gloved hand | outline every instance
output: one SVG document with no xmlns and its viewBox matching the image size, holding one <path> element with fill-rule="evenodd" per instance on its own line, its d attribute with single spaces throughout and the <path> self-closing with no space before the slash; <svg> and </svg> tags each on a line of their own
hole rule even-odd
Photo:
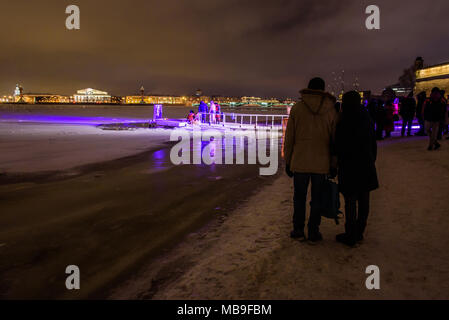
<svg viewBox="0 0 449 320">
<path fill-rule="evenodd" d="M 291 178 L 293 178 L 294 174 L 290 169 L 290 165 L 288 164 L 286 164 L 286 174 Z"/>
<path fill-rule="evenodd" d="M 331 167 L 330 170 L 330 175 L 329 175 L 331 179 L 335 179 L 337 177 L 338 173 L 338 169 L 335 167 Z"/>
</svg>

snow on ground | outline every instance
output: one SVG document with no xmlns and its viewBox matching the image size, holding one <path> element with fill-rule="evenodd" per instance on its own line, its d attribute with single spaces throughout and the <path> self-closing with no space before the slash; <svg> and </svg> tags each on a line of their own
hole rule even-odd
<svg viewBox="0 0 449 320">
<path fill-rule="evenodd" d="M 139 276 L 117 290 L 112 298 L 199 299 L 420 299 L 449 299 L 449 239 L 446 234 L 449 223 L 449 199 L 448 195 L 449 177 L 449 143 L 444 141 L 442 151 L 426 152 L 427 138 L 410 138 L 405 140 L 396 139 L 380 144 L 378 166 L 381 188 L 372 194 L 371 214 L 365 242 L 357 248 L 348 248 L 335 242 L 335 235 L 343 231 L 343 225 L 337 226 L 330 220 L 323 221 L 321 230 L 325 239 L 322 243 L 315 245 L 290 240 L 292 205 L 292 181 L 283 174 L 272 185 L 268 185 L 259 193 L 213 228 L 193 234 L 172 253 L 153 264 Z M 365 288 L 366 268 L 370 265 L 379 265 L 381 274 L 381 290 L 371 292 Z M 166 271 L 173 268 L 169 278 Z"/>
<path fill-rule="evenodd" d="M 111 160 L 139 153 L 156 147 L 169 140 L 169 131 L 162 129 L 143 129 L 115 131 L 111 130 L 103 130 L 91 125 L 53 124 L 23 123 L 0 123 L 0 172 L 29 172 L 63 170 L 87 164 Z"/>
</svg>

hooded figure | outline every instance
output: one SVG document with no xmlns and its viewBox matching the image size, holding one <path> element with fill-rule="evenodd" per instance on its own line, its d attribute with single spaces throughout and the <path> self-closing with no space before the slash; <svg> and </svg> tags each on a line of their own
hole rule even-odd
<svg viewBox="0 0 449 320">
<path fill-rule="evenodd" d="M 374 125 L 371 118 L 366 110 L 361 107 L 360 102 L 360 95 L 356 92 L 352 91 L 345 94 L 343 109 L 341 120 L 337 126 L 335 143 L 338 161 L 339 189 L 344 194 L 349 194 L 359 192 L 369 192 L 379 188 L 375 163 L 377 156 L 377 145 L 375 137 Z"/>
<path fill-rule="evenodd" d="M 331 163 L 331 148 L 333 141 L 337 119 L 337 113 L 335 109 L 335 98 L 324 91 L 325 81 L 319 78 L 315 78 L 310 81 L 308 88 L 301 91 L 302 99 L 291 110 L 286 131 L 284 147 L 287 174 L 294 179 L 294 209 L 292 239 L 306 240 L 304 232 L 306 211 L 305 212 L 308 187 L 311 181 L 311 210 L 308 225 L 308 240 L 315 242 L 323 240 L 319 230 L 321 219 L 321 195 L 327 174 L 335 171 L 336 163 Z"/>
<path fill-rule="evenodd" d="M 442 123 L 445 119 L 445 115 L 447 108 L 447 103 L 444 98 L 441 94 L 441 90 L 435 86 L 432 90 L 431 97 L 425 101 L 423 108 L 423 117 L 425 121 L 426 130 L 429 136 L 429 145 L 428 150 L 430 151 L 439 149 L 442 145 L 438 141 L 438 134 Z"/>
<path fill-rule="evenodd" d="M 404 137 L 405 135 L 406 129 L 407 131 L 407 136 L 411 136 L 411 132 L 414 118 L 415 117 L 416 109 L 416 102 L 413 96 L 413 92 L 411 92 L 407 97 L 402 100 L 399 114 L 401 115 L 402 119 L 402 125 L 401 136 Z"/>
<path fill-rule="evenodd" d="M 367 111 L 361 107 L 361 98 L 358 92 L 353 91 L 345 94 L 343 98 L 342 110 L 343 109 L 341 121 L 337 124 L 335 143 L 335 147 L 338 160 L 338 171 L 339 189 L 343 194 L 345 199 L 346 233 L 337 236 L 337 241 L 352 246 L 363 239 L 363 235 L 366 227 L 369 211 L 369 202 L 370 192 L 378 188 L 379 186 L 375 164 L 377 156 L 377 147 L 373 121 Z"/>
<path fill-rule="evenodd" d="M 320 90 L 305 89 L 301 91 L 302 100 L 295 105 L 291 111 L 287 127 L 284 150 L 286 163 L 290 165 L 290 170 L 294 172 L 323 174 L 329 174 L 331 166 L 330 146 L 334 135 L 337 118 L 337 113 L 335 109 L 335 105 L 336 99 L 330 94 Z"/>
<path fill-rule="evenodd" d="M 198 108 L 198 112 L 202 113 L 206 113 L 208 112 L 208 108 L 206 103 L 203 101 L 201 101 L 199 106 Z"/>
<path fill-rule="evenodd" d="M 388 100 L 385 104 L 385 111 L 386 113 L 384 129 L 386 134 L 385 138 L 386 137 L 387 138 L 391 137 L 391 134 L 394 130 L 394 115 L 395 109 L 392 100 Z"/>
<path fill-rule="evenodd" d="M 417 95 L 417 103 L 416 116 L 418 120 L 420 127 L 419 131 L 415 134 L 418 136 L 424 136 L 426 135 L 425 130 L 425 122 L 422 113 L 425 102 L 427 99 L 426 92 L 422 92 Z"/>
<path fill-rule="evenodd" d="M 206 122 L 206 115 L 208 112 L 208 108 L 207 104 L 203 101 L 201 101 L 199 107 L 198 106 L 198 111 L 201 115 L 201 117 L 200 121 L 202 122 Z"/>
</svg>

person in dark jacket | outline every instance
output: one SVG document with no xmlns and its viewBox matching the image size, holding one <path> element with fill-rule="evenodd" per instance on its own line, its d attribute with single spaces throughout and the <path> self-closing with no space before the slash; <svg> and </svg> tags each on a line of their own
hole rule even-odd
<svg viewBox="0 0 449 320">
<path fill-rule="evenodd" d="M 392 100 L 388 100 L 385 104 L 385 110 L 386 114 L 385 121 L 384 129 L 385 131 L 385 138 L 390 138 L 391 134 L 394 130 L 394 117 L 395 109 Z"/>
<path fill-rule="evenodd" d="M 424 104 L 423 111 L 423 117 L 425 121 L 426 131 L 429 136 L 429 143 L 428 150 L 430 151 L 439 149 L 442 146 L 437 142 L 439 128 L 442 122 L 445 118 L 446 103 L 441 94 L 441 90 L 435 86 L 432 90 L 430 98 L 426 100 Z"/>
<path fill-rule="evenodd" d="M 377 104 L 377 100 L 373 99 L 371 100 L 370 100 L 367 106 L 367 107 L 369 114 L 374 122 L 376 121 Z"/>
<path fill-rule="evenodd" d="M 199 107 L 198 106 L 198 111 L 201 115 L 201 121 L 202 123 L 206 122 L 207 112 L 208 114 L 208 108 L 207 104 L 203 101 L 201 101 Z"/>
<path fill-rule="evenodd" d="M 440 128 L 439 126 L 438 136 L 437 140 L 442 140 L 443 136 L 443 132 L 445 128 L 446 124 L 446 116 L 445 116 L 441 119 Z M 441 95 L 442 102 L 445 106 L 444 109 L 446 112 L 447 101 L 445 98 L 445 90 L 442 90 L 440 91 Z"/>
<path fill-rule="evenodd" d="M 375 164 L 377 156 L 377 145 L 375 136 L 374 125 L 367 111 L 360 104 L 361 98 L 358 92 L 352 91 L 347 93 L 343 96 L 341 121 L 337 125 L 336 131 L 335 146 L 338 162 L 338 172 L 339 190 L 343 194 L 345 201 L 345 212 L 346 218 L 345 229 L 345 233 L 336 236 L 337 241 L 353 247 L 358 242 L 362 240 L 367 224 L 369 209 L 370 192 L 379 188 L 379 186 Z"/>
<path fill-rule="evenodd" d="M 420 127 L 419 131 L 414 135 L 419 136 L 426 136 L 425 127 L 425 123 L 422 112 L 423 111 L 423 107 L 426 100 L 427 99 L 426 92 L 422 92 L 417 95 L 417 103 L 416 116 L 418 120 Z"/>
<path fill-rule="evenodd" d="M 401 136 L 403 137 L 405 136 L 406 128 L 407 130 L 407 136 L 410 137 L 411 135 L 412 126 L 416 111 L 416 102 L 413 96 L 413 93 L 410 93 L 407 98 L 403 99 L 402 104 L 401 102 L 400 114 L 402 118 L 403 124 L 402 122 L 402 127 Z"/>
<path fill-rule="evenodd" d="M 193 110 L 190 110 L 190 111 L 187 117 L 187 120 L 189 124 L 193 124 L 193 123 L 195 119 L 195 114 Z"/>
<path fill-rule="evenodd" d="M 385 109 L 382 101 L 378 101 L 377 104 L 375 115 L 376 129 L 376 139 L 379 140 L 383 140 L 383 134 L 384 128 L 386 121 L 386 111 Z"/>
</svg>

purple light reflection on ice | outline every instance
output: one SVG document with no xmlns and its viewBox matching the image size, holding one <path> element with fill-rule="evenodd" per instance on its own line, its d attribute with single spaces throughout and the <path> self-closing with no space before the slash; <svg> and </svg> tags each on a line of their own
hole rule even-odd
<svg viewBox="0 0 449 320">
<path fill-rule="evenodd" d="M 158 171 L 168 168 L 171 165 L 169 157 L 169 153 L 167 149 L 162 149 L 157 151 L 156 151 L 152 154 L 151 159 L 152 157 L 151 162 L 152 168 Z"/>
<path fill-rule="evenodd" d="M 78 116 L 40 115 L 18 114 L 4 114 L 0 116 L 0 122 L 11 122 L 34 123 L 44 123 L 65 124 L 88 125 L 100 125 L 104 124 L 127 123 L 141 123 L 149 120 L 141 119 L 120 118 L 100 117 L 82 117 Z"/>
</svg>

